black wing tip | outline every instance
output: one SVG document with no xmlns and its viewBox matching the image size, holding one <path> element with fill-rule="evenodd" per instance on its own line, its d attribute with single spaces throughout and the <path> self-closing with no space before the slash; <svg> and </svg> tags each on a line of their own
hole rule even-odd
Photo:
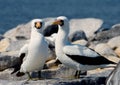
<svg viewBox="0 0 120 85">
<path fill-rule="evenodd" d="M 11 68 L 15 69 L 10 73 L 13 74 L 20 70 L 20 65 L 18 64 L 15 65 L 11 67 Z"/>
<path fill-rule="evenodd" d="M 25 53 L 22 53 L 14 65 L 13 65 L 9 68 L 13 68 L 14 69 L 13 72 L 10 73 L 13 74 L 20 70 L 21 65 L 25 56 Z"/>
<path fill-rule="evenodd" d="M 118 64 L 116 62 L 110 61 L 112 65 L 113 64 Z"/>
<path fill-rule="evenodd" d="M 23 76 L 24 74 L 25 76 L 25 73 L 18 71 L 20 72 L 17 72 L 16 76 L 19 77 Z"/>
<path fill-rule="evenodd" d="M 13 74 L 17 72 L 17 70 L 16 72 L 15 70 L 10 73 Z"/>
</svg>

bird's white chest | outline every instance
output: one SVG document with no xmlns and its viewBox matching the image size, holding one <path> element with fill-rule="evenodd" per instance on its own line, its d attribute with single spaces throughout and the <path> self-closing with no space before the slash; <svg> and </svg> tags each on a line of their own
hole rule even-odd
<svg viewBox="0 0 120 85">
<path fill-rule="evenodd" d="M 31 43 L 29 45 L 29 55 L 30 53 L 32 57 L 40 57 L 40 58 L 47 54 L 48 53 L 46 53 L 48 49 L 47 48 L 47 43 L 41 38 L 33 38 L 35 39 L 31 40 Z"/>
</svg>

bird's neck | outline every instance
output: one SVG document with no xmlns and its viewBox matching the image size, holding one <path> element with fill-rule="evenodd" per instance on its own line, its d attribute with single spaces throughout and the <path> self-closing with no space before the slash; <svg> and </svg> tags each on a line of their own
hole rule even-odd
<svg viewBox="0 0 120 85">
<path fill-rule="evenodd" d="M 35 30 L 32 30 L 31 33 L 31 40 L 36 39 L 41 39 L 42 34 L 39 32 Z"/>
<path fill-rule="evenodd" d="M 62 50 L 62 49 L 64 46 L 70 43 L 68 40 L 68 36 L 69 30 L 67 31 L 64 30 L 59 28 L 59 29 L 55 42 L 55 46 L 56 54 L 64 52 Z"/>
</svg>

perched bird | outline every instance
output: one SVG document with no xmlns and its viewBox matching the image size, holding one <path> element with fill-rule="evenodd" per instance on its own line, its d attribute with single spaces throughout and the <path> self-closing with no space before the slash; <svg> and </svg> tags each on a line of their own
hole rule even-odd
<svg viewBox="0 0 120 85">
<path fill-rule="evenodd" d="M 44 35 L 43 37 L 42 33 L 44 26 L 44 21 L 40 19 L 35 19 L 31 21 L 31 37 L 29 43 L 25 45 L 21 48 L 19 56 L 20 56 L 20 59 L 19 64 L 14 65 L 13 68 L 14 66 L 14 71 L 12 73 L 18 72 L 17 73 L 17 74 L 15 75 L 20 76 L 24 75 L 24 73 L 27 73 L 29 77 L 30 80 L 31 78 L 31 77 L 29 73 L 30 72 L 37 71 L 41 71 L 39 70 L 43 69 L 43 67 L 48 56 L 48 45 L 46 41 L 45 40 Z"/>
<path fill-rule="evenodd" d="M 93 50 L 85 46 L 79 45 L 75 45 L 71 44 L 68 40 L 68 34 L 70 29 L 69 28 L 69 23 L 68 19 L 64 16 L 61 16 L 57 18 L 55 22 L 52 23 L 55 25 L 57 24 L 59 28 L 58 33 L 56 37 L 55 44 L 55 50 L 57 58 L 58 60 L 59 58 L 60 62 L 67 66 L 77 70 L 76 72 L 78 73 L 74 76 L 79 77 L 79 71 L 85 71 L 94 69 L 98 68 L 102 68 L 110 66 L 115 66 L 112 64 L 116 64 L 113 62 L 108 60 Z"/>
</svg>

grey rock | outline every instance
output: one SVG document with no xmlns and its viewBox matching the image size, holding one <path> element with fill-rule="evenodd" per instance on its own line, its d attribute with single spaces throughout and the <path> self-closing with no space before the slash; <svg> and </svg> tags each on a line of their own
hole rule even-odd
<svg viewBox="0 0 120 85">
<path fill-rule="evenodd" d="M 28 43 L 28 40 L 14 40 L 9 38 L 5 38 L 0 41 L 0 47 L 1 45 L 0 50 L 0 52 L 15 51 L 18 50 L 20 50 L 20 49 L 24 44 Z"/>
<path fill-rule="evenodd" d="M 63 65 L 59 65 L 59 67 L 55 69 L 47 69 L 42 71 L 42 77 L 45 78 L 69 78 L 71 76 L 75 74 L 75 70 L 73 69 L 71 69 Z"/>
<path fill-rule="evenodd" d="M 110 30 L 100 32 L 96 34 L 93 40 L 95 41 L 99 41 L 99 43 L 105 43 L 110 39 L 112 38 L 120 35 L 120 26 L 116 25 L 117 26 L 113 26 Z"/>
<path fill-rule="evenodd" d="M 15 40 L 10 40 L 10 44 L 9 45 L 6 49 L 6 51 L 13 51 L 20 50 L 20 48 L 24 45 L 30 41 L 26 40 L 17 40 L 13 41 Z"/>
<path fill-rule="evenodd" d="M 19 25 L 16 27 L 8 31 L 3 35 L 6 37 L 12 39 L 29 39 L 30 37 L 31 30 L 30 27 L 30 22 L 27 22 L 29 23 Z"/>
<path fill-rule="evenodd" d="M 98 72 L 98 71 L 93 74 L 94 73 L 90 74 L 90 71 L 88 75 L 89 76 L 83 77 L 85 78 L 75 79 L 69 79 L 68 76 L 69 76 L 73 73 L 75 72 L 64 66 L 60 66 L 60 68 L 55 70 L 51 70 L 45 69 L 47 70 L 42 70 L 42 78 L 45 78 L 42 80 L 34 81 L 30 80 L 28 83 L 28 85 L 38 85 L 40 84 L 47 85 L 51 84 L 49 85 L 77 85 L 75 84 L 80 85 L 105 85 L 106 78 L 109 74 L 112 71 L 108 69 L 109 70 L 105 70 L 102 72 Z M 14 75 L 9 74 L 11 73 L 11 70 L 5 70 L 4 72 L 0 73 L 0 84 L 5 85 L 3 84 L 8 85 L 6 84 L 10 85 L 8 84 L 15 85 L 24 85 L 23 83 L 26 81 L 27 77 L 27 75 L 26 75 L 22 77 L 17 77 Z M 35 76 L 38 74 L 34 74 Z M 49 78 L 51 79 L 48 79 Z"/>
<path fill-rule="evenodd" d="M 2 57 L 0 57 L 0 71 L 2 71 L 8 68 L 10 68 L 12 65 L 15 64 L 15 62 L 17 62 L 17 57 L 14 57 L 12 56 L 12 57 L 11 56 L 5 55 L 4 56 L 2 55 Z M 1 55 L 0 55 L 1 56 Z"/>
<path fill-rule="evenodd" d="M 83 40 L 78 40 L 71 43 L 74 44 L 78 44 L 86 46 L 88 45 L 88 42 L 86 40 L 82 39 Z"/>
<path fill-rule="evenodd" d="M 4 37 L 3 35 L 0 35 L 0 41 L 5 38 Z"/>
<path fill-rule="evenodd" d="M 67 81 L 59 82 L 53 85 L 105 85 L 106 77 L 87 77 L 89 78 L 84 78 L 80 80 L 74 81 L 72 81 L 66 82 Z"/>
<path fill-rule="evenodd" d="M 85 18 L 83 19 L 74 19 L 70 20 L 70 29 L 71 27 L 70 33 L 80 30 L 83 30 L 85 33 L 87 37 L 88 38 L 93 37 L 95 32 L 100 28 L 101 28 L 102 24 L 103 24 L 103 20 L 95 18 Z"/>
<path fill-rule="evenodd" d="M 120 36 L 116 36 L 116 37 L 110 39 L 107 44 L 113 49 L 115 49 L 119 47 L 120 45 Z"/>
<path fill-rule="evenodd" d="M 88 40 L 85 33 L 83 32 L 85 31 L 80 30 L 79 31 L 75 31 L 75 32 L 70 34 L 69 36 L 69 40 L 72 42 L 83 39 Z"/>
<path fill-rule="evenodd" d="M 6 38 L 5 38 L 1 40 L 0 43 L 0 52 L 5 52 L 7 48 L 10 44 L 10 39 Z"/>
<path fill-rule="evenodd" d="M 95 51 L 102 55 L 103 56 L 109 57 L 114 56 L 118 57 L 117 56 L 116 54 L 109 45 L 105 43 L 99 43 L 101 44 L 97 44 L 95 47 Z"/>
</svg>

